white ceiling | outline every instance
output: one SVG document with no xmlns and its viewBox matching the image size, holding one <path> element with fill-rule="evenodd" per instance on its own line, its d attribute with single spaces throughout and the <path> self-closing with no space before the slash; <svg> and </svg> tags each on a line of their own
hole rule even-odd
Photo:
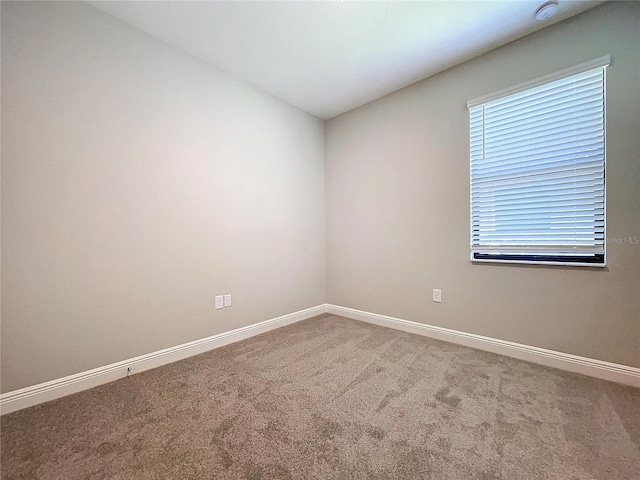
<svg viewBox="0 0 640 480">
<path fill-rule="evenodd" d="M 327 119 L 366 103 L 516 39 L 598 5 L 603 1 L 560 0 L 558 14 L 544 22 L 535 21 L 534 13 L 545 0 L 449 1 L 400 2 L 348 1 L 316 2 L 120 1 L 116 2 L 88 1 L 91 5 L 141 30 L 320 118 Z"/>
</svg>

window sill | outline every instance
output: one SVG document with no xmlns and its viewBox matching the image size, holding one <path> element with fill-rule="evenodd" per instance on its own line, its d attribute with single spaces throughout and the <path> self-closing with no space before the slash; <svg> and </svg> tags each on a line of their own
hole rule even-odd
<svg viewBox="0 0 640 480">
<path fill-rule="evenodd" d="M 472 258 L 470 262 L 479 264 L 484 263 L 508 264 L 537 265 L 558 266 L 581 267 L 602 268 L 606 267 L 606 261 L 602 263 L 575 262 L 559 261 L 529 260 L 490 259 L 478 259 Z"/>
</svg>

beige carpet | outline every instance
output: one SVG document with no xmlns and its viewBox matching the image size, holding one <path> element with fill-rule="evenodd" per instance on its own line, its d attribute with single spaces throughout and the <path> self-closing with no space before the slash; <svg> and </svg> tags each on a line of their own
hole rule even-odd
<svg viewBox="0 0 640 480">
<path fill-rule="evenodd" d="M 325 315 L 100 387 L 1 417 L 1 479 L 386 479 L 640 479 L 640 390 L 626 387 L 343 318 Z"/>
</svg>

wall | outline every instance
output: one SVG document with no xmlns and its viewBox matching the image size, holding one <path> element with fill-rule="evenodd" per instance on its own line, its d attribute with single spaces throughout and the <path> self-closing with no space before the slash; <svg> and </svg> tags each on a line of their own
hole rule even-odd
<svg viewBox="0 0 640 480">
<path fill-rule="evenodd" d="M 640 367 L 640 244 L 619 242 L 640 237 L 640 32 L 640 4 L 611 2 L 326 122 L 327 253 L 325 257 L 325 134 L 322 122 L 80 3 L 2 3 L 2 248 L 1 389 L 2 393 L 261 321 L 325 302 Z M 608 72 L 608 268 L 600 269 L 475 265 L 468 261 L 468 117 L 465 101 L 609 53 L 614 61 Z M 213 311 L 213 295 L 232 292 L 234 307 Z M 431 303 L 431 288 L 443 288 L 443 304 Z"/>
<path fill-rule="evenodd" d="M 76 2 L 2 3 L 2 257 L 1 392 L 5 392 L 82 371 L 325 303 L 325 206 L 323 122 L 264 93 L 255 90 L 85 4 Z M 233 307 L 214 311 L 214 294 L 232 293 Z"/>
<path fill-rule="evenodd" d="M 640 101 L 640 4 L 632 2 L 608 3 L 335 118 L 327 122 L 327 294 L 329 303 L 429 324 L 633 366 L 640 366 Z M 472 264 L 469 260 L 469 154 L 467 101 L 610 53 L 614 61 L 607 74 L 607 235 L 609 240 L 607 269 Z M 431 289 L 442 288 L 443 302 L 438 305 L 431 300 Z"/>
</svg>

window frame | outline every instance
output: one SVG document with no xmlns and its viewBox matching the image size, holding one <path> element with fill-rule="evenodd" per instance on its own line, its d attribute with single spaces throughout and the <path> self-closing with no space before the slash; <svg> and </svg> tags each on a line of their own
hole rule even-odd
<svg viewBox="0 0 640 480">
<path fill-rule="evenodd" d="M 474 263 L 500 263 L 546 265 L 558 265 L 582 267 L 606 267 L 606 261 L 606 164 L 607 151 L 606 146 L 606 69 L 611 63 L 610 54 L 590 61 L 487 95 L 471 100 L 466 104 L 469 111 L 469 130 L 470 216 L 470 260 Z M 549 255 L 540 251 L 545 249 L 540 247 L 534 252 L 533 245 L 516 247 L 510 246 L 501 248 L 497 246 L 486 250 L 495 250 L 497 253 L 474 252 L 474 205 L 471 137 L 472 131 L 471 119 L 472 115 L 471 109 L 505 97 L 533 89 L 540 86 L 593 70 L 599 68 L 603 69 L 602 78 L 603 90 L 602 94 L 603 108 L 603 119 L 602 123 L 603 145 L 602 173 L 603 189 L 603 236 L 602 253 L 595 253 L 589 249 L 583 250 L 574 246 L 572 251 L 558 252 L 557 248 L 549 249 Z M 573 248 L 568 245 L 566 250 Z"/>
</svg>

